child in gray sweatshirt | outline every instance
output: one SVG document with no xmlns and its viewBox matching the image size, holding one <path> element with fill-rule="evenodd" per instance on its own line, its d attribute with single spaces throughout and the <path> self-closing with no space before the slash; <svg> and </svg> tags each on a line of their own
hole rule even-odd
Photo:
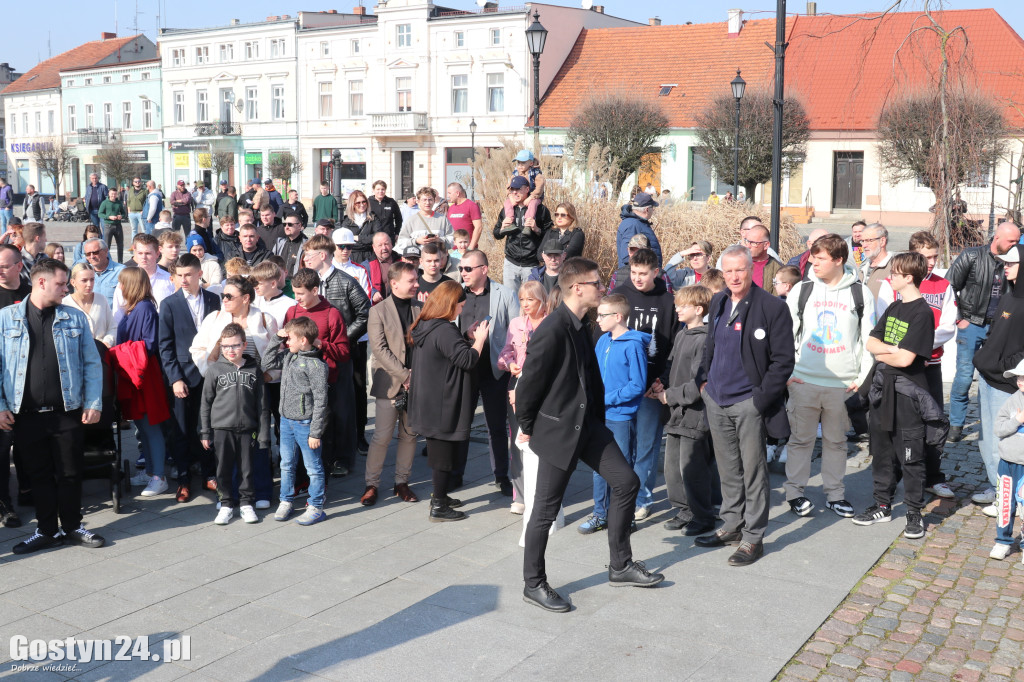
<svg viewBox="0 0 1024 682">
<path fill-rule="evenodd" d="M 1024 359 L 1012 369 L 1002 372 L 1006 379 L 1015 379 L 1019 390 L 1012 394 L 999 411 L 995 420 L 994 433 L 999 438 L 998 449 L 1000 459 L 998 463 L 996 542 L 990 554 L 991 558 L 1002 560 L 1008 555 L 1014 544 L 1013 531 L 1013 516 L 1021 511 L 1021 500 L 1024 495 Z"/>
</svg>

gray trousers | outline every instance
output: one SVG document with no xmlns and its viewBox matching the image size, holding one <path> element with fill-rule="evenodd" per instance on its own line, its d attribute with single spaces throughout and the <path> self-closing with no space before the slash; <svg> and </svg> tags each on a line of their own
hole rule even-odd
<svg viewBox="0 0 1024 682">
<path fill-rule="evenodd" d="M 789 400 L 787 408 L 791 430 L 791 435 L 787 445 L 786 480 L 784 487 L 787 502 L 802 497 L 810 476 L 812 456 L 819 422 L 822 429 L 822 456 L 821 473 L 826 500 L 834 502 L 845 499 L 844 479 L 847 462 L 847 447 L 845 435 L 849 426 L 849 419 L 845 401 L 851 395 L 844 388 L 819 386 L 813 384 L 795 382 L 789 385 Z"/>
<path fill-rule="evenodd" d="M 405 411 L 399 412 L 394 406 L 394 400 L 377 398 L 375 402 L 375 423 L 373 436 L 369 444 L 365 477 L 366 485 L 379 487 L 382 472 L 389 446 L 397 423 L 398 429 L 398 441 L 396 457 L 395 484 L 408 483 L 415 456 L 417 436 L 409 431 L 407 425 L 407 415 Z"/>
<path fill-rule="evenodd" d="M 518 296 L 518 292 L 521 285 L 527 281 L 533 268 L 529 266 L 519 266 L 506 259 L 503 266 L 503 285 L 508 288 Z"/>
<path fill-rule="evenodd" d="M 743 541 L 757 543 L 762 541 L 767 525 L 770 500 L 770 492 L 766 456 L 766 433 L 762 416 L 754 406 L 752 398 L 726 407 L 719 406 L 705 390 L 701 393 L 704 400 L 722 488 L 722 503 L 719 516 L 723 521 L 722 532 L 742 531 Z"/>
</svg>

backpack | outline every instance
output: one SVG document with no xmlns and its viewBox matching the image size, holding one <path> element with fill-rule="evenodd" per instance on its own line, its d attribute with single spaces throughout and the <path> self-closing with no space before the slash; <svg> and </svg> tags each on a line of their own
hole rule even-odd
<svg viewBox="0 0 1024 682">
<path fill-rule="evenodd" d="M 797 312 L 799 320 L 796 336 L 797 343 L 802 336 L 803 322 L 803 315 L 805 307 L 812 293 L 816 283 L 809 280 L 802 281 L 801 290 L 798 299 L 798 310 Z M 851 289 L 854 305 L 858 320 L 858 328 L 863 318 L 864 306 L 863 284 L 855 281 L 855 285 Z"/>
</svg>

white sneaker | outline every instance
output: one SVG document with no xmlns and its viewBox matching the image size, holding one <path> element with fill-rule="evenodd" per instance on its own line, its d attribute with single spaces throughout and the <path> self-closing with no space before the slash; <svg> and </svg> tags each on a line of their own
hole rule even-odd
<svg viewBox="0 0 1024 682">
<path fill-rule="evenodd" d="M 525 511 L 525 505 L 520 502 L 512 502 L 510 508 L 510 513 L 517 515 L 523 515 Z"/>
<path fill-rule="evenodd" d="M 137 474 L 131 477 L 130 482 L 132 486 L 147 486 L 150 484 L 152 477 L 143 470 L 138 472 Z"/>
<path fill-rule="evenodd" d="M 257 523 L 259 519 L 252 505 L 242 505 L 240 508 L 240 515 L 242 520 L 246 523 Z"/>
<path fill-rule="evenodd" d="M 144 490 L 140 493 L 142 496 L 149 497 L 164 493 L 168 490 L 168 485 L 165 479 L 158 476 L 153 476 Z"/>
<path fill-rule="evenodd" d="M 974 504 L 983 505 L 990 505 L 994 503 L 996 499 L 996 492 L 994 488 L 990 487 L 972 495 L 971 499 Z"/>
<path fill-rule="evenodd" d="M 982 513 L 990 518 L 994 518 L 998 517 L 999 509 L 997 505 L 993 503 L 982 508 Z"/>
<path fill-rule="evenodd" d="M 926 487 L 925 491 L 934 495 L 937 497 L 947 499 L 952 499 L 956 497 L 954 493 L 947 483 L 939 483 L 932 486 Z"/>
<path fill-rule="evenodd" d="M 233 507 L 221 507 L 215 519 L 214 523 L 217 525 L 227 525 L 235 513 Z"/>
<path fill-rule="evenodd" d="M 270 501 L 266 500 L 257 500 L 254 505 L 254 509 L 269 509 L 271 505 Z"/>
<path fill-rule="evenodd" d="M 650 515 L 650 506 L 646 507 L 636 507 L 634 516 L 634 520 L 641 521 L 647 519 Z"/>
<path fill-rule="evenodd" d="M 1000 543 L 995 543 L 989 555 L 991 559 L 1001 560 L 1005 559 L 1011 551 L 1011 547 L 1012 546 Z"/>
<path fill-rule="evenodd" d="M 274 515 L 274 519 L 277 521 L 286 521 L 293 510 L 293 503 L 286 501 L 281 501 Z"/>
<path fill-rule="evenodd" d="M 768 463 L 771 463 L 775 459 L 778 446 L 776 445 L 768 444 L 766 447 L 766 452 L 767 456 L 766 458 Z"/>
<path fill-rule="evenodd" d="M 788 446 L 783 446 L 779 452 L 777 461 L 783 464 L 787 462 L 788 454 Z"/>
</svg>

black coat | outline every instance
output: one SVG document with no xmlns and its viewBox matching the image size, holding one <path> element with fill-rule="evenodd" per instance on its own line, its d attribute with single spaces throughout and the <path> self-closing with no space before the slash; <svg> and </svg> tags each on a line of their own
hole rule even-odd
<svg viewBox="0 0 1024 682">
<path fill-rule="evenodd" d="M 990 386 L 1005 393 L 1011 394 L 1017 391 L 1016 379 L 1003 377 L 1003 372 L 1013 368 L 1024 358 L 1024 282 L 1019 278 L 1011 289 L 1004 292 L 1000 298 L 998 308 L 984 344 L 974 353 L 973 362 L 975 367 Z M 1024 246 L 1019 245 L 1014 247 L 1024 256 Z"/>
<path fill-rule="evenodd" d="M 378 232 L 388 231 L 387 226 L 371 211 L 361 227 L 346 214 L 337 227 L 351 230 L 357 243 L 350 252 L 351 261 L 358 263 L 373 257 L 374 255 L 372 248 L 374 235 Z"/>
<path fill-rule="evenodd" d="M 564 471 L 571 470 L 588 411 L 592 419 L 604 423 L 604 387 L 594 349 L 589 342 L 578 347 L 574 330 L 588 326 L 562 304 L 541 323 L 530 339 L 522 374 L 516 386 L 516 415 L 521 431 L 531 437 L 530 447 L 541 459 Z M 590 371 L 584 371 L 586 355 L 591 356 Z M 594 404 L 588 403 L 588 393 L 594 397 Z"/>
<path fill-rule="evenodd" d="M 791 315 L 785 302 L 769 294 L 753 283 L 749 293 L 740 303 L 738 318 L 742 324 L 741 361 L 749 381 L 753 386 L 753 404 L 763 417 L 768 435 L 780 439 L 789 437 L 790 429 L 785 404 L 786 386 L 795 364 L 795 347 Z M 703 359 L 696 380 L 698 386 L 707 381 L 715 350 L 715 329 L 719 323 L 726 324 L 723 313 L 730 291 L 726 290 L 715 295 L 709 307 L 709 324 Z"/>
<path fill-rule="evenodd" d="M 158 337 L 159 354 L 166 381 L 170 385 L 182 379 L 188 387 L 194 388 L 202 382 L 203 376 L 194 363 L 189 349 L 198 331 L 182 289 L 180 289 L 161 301 L 159 314 Z M 203 300 L 203 317 L 221 309 L 221 302 L 218 296 L 202 288 L 200 292 Z"/>
<path fill-rule="evenodd" d="M 703 352 L 707 336 L 707 327 L 703 326 L 681 330 L 677 333 L 670 357 L 669 382 L 666 388 L 666 403 L 670 410 L 670 415 L 665 427 L 666 433 L 697 439 L 709 432 L 704 413 L 704 405 L 698 385 L 695 380 L 703 358 Z"/>
<path fill-rule="evenodd" d="M 432 319 L 418 323 L 412 332 L 411 365 L 412 371 L 407 409 L 410 430 L 427 438 L 450 441 L 468 440 L 476 404 L 473 387 L 479 354 L 465 339 L 454 324 L 444 319 Z"/>
<path fill-rule="evenodd" d="M 304 206 L 301 202 L 296 202 L 295 204 L 287 203 L 282 204 L 278 211 L 278 217 L 282 222 L 289 216 L 295 216 L 299 218 L 303 227 L 307 225 L 309 221 L 307 212 Z"/>
</svg>

